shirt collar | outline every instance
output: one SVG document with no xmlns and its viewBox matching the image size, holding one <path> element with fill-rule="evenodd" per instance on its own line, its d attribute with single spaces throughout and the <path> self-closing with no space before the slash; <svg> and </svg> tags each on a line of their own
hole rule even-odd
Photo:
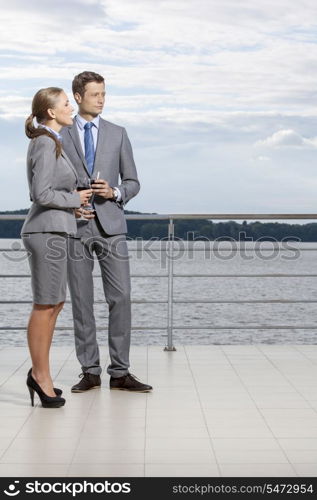
<svg viewBox="0 0 317 500">
<path fill-rule="evenodd" d="M 59 141 L 62 141 L 62 137 L 58 132 L 47 126 L 43 124 L 38 124 L 38 126 L 44 128 L 54 135 L 55 136 L 56 136 Z"/>
<path fill-rule="evenodd" d="M 81 129 L 79 130 L 83 130 L 85 125 L 88 121 L 84 119 L 81 115 L 77 114 L 75 118 L 78 126 Z M 99 125 L 100 117 L 98 114 L 91 122 L 97 129 L 99 129 Z"/>
</svg>

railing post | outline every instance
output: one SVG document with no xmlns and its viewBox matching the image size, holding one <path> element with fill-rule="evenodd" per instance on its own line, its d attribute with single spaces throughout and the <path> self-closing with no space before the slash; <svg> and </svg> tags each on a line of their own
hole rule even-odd
<svg viewBox="0 0 317 500">
<path fill-rule="evenodd" d="M 176 351 L 176 349 L 173 345 L 173 273 L 174 251 L 174 225 L 173 218 L 170 218 L 168 228 L 168 239 L 166 248 L 167 248 L 166 254 L 167 258 L 168 270 L 168 300 L 167 323 L 167 345 L 164 349 L 164 351 Z"/>
</svg>

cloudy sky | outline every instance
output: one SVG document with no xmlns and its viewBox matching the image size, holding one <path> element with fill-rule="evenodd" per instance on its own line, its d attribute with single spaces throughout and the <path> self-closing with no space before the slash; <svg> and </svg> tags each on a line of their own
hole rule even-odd
<svg viewBox="0 0 317 500">
<path fill-rule="evenodd" d="M 25 158 L 28 141 L 24 135 L 24 121 L 30 110 L 32 96 L 39 88 L 54 85 L 61 86 L 70 94 L 72 76 L 84 70 L 93 70 L 106 76 L 107 99 L 103 117 L 125 127 L 131 140 L 141 183 L 141 193 L 125 208 L 145 212 L 174 213 L 299 212 L 316 213 L 317 208 L 317 4 L 315 0 L 168 0 L 27 0 L 1 0 L 0 63 L 0 115 L 2 192 L 0 211 L 29 207 L 25 170 Z"/>
</svg>

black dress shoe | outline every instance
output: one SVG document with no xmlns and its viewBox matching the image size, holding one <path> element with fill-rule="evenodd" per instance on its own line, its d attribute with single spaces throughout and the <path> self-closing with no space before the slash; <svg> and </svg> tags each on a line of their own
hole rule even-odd
<svg viewBox="0 0 317 500">
<path fill-rule="evenodd" d="M 135 392 L 149 392 L 153 389 L 152 386 L 142 383 L 132 374 L 129 373 L 119 378 L 110 377 L 110 390 L 121 390 Z"/>
<path fill-rule="evenodd" d="M 71 388 L 71 392 L 78 393 L 84 392 L 92 389 L 99 388 L 101 385 L 101 379 L 99 375 L 92 374 L 88 372 L 84 372 L 86 373 L 82 373 L 78 376 L 82 379 L 81 380 L 78 384 L 76 384 Z"/>
</svg>

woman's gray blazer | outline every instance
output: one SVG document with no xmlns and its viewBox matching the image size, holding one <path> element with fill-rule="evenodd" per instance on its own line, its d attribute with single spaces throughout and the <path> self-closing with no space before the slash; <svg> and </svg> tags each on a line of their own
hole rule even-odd
<svg viewBox="0 0 317 500">
<path fill-rule="evenodd" d="M 49 136 L 43 135 L 31 140 L 28 150 L 27 157 L 27 175 L 31 201 L 33 202 L 21 231 L 21 234 L 43 232 L 61 232 L 69 234 L 76 234 L 76 224 L 74 212 L 74 208 L 78 208 L 81 206 L 79 193 L 74 191 L 76 188 L 78 179 L 76 171 L 64 151 L 56 159 L 55 142 Z"/>
</svg>

